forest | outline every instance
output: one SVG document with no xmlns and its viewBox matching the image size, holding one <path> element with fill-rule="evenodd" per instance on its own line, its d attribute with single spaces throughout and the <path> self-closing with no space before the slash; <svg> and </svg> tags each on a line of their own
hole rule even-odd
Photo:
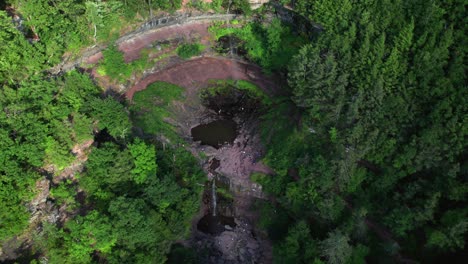
<svg viewBox="0 0 468 264">
<path fill-rule="evenodd" d="M 463 0 L 434 1 L 368 0 L 273 0 L 258 7 L 246 0 L 9 0 L 0 3 L 0 262 L 5 263 L 445 263 L 464 263 L 468 257 L 468 136 L 468 94 L 466 72 L 467 25 L 466 4 Z M 237 137 L 230 144 L 207 147 L 190 136 L 190 128 L 219 119 L 235 122 Z M 200 218 L 211 214 L 221 227 L 220 234 L 200 234 Z M 230 246 L 242 253 L 232 256 L 214 245 L 228 234 L 239 243 Z M 142 26 L 158 18 L 173 18 L 178 24 Z M 230 175 L 227 157 L 241 156 L 233 166 L 239 178 Z M 241 205 L 248 200 L 250 208 Z M 241 227 L 250 231 L 242 234 Z"/>
</svg>

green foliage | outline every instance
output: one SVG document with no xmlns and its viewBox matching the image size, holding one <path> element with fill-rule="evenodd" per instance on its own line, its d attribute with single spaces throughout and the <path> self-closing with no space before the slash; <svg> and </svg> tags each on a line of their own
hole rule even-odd
<svg viewBox="0 0 468 264">
<path fill-rule="evenodd" d="M 68 46 L 68 35 L 76 34 L 80 31 L 78 19 L 82 10 L 80 5 L 73 5 L 71 0 L 64 1 L 55 5 L 48 1 L 44 0 L 34 0 L 30 1 L 17 1 L 16 6 L 18 11 L 24 19 L 23 26 L 26 32 L 30 30 L 30 35 L 35 41 L 32 47 L 25 49 L 27 55 L 22 58 L 28 58 L 29 66 L 25 67 L 36 71 L 59 63 L 62 55 Z M 30 53 L 31 48 L 33 49 L 34 51 Z"/>
<path fill-rule="evenodd" d="M 96 42 L 97 28 L 98 26 L 101 27 L 103 26 L 103 17 L 104 9 L 103 11 L 104 5 L 105 4 L 99 1 L 99 2 L 86 1 L 85 3 L 87 20 L 93 25 L 94 29 L 94 38 Z"/>
<path fill-rule="evenodd" d="M 463 159 L 466 147 L 466 97 L 464 66 L 465 47 L 463 7 L 460 3 L 429 3 L 422 1 L 411 3 L 384 1 L 355 3 L 347 0 L 336 2 L 295 0 L 295 10 L 313 22 L 316 28 L 323 28 L 317 38 L 302 47 L 289 64 L 288 83 L 292 90 L 292 99 L 301 112 L 298 130 L 291 132 L 291 121 L 281 119 L 280 113 L 288 117 L 294 116 L 284 104 L 265 115 L 263 138 L 268 148 L 264 161 L 278 173 L 274 177 L 259 177 L 266 190 L 276 196 L 278 203 L 296 218 L 309 217 L 324 223 L 329 235 L 327 239 L 313 233 L 312 236 L 321 240 L 321 256 L 332 263 L 361 262 L 366 255 L 382 260 L 396 254 L 404 254 L 416 260 L 431 263 L 437 255 L 460 250 L 464 245 L 461 238 L 467 234 L 463 213 L 450 214 L 451 210 L 458 211 L 466 201 L 466 187 L 463 180 L 466 175 L 466 163 Z M 398 237 L 399 243 L 389 242 L 392 249 L 384 251 L 365 239 L 373 236 L 358 231 L 364 220 L 359 220 L 360 225 L 350 223 L 355 210 L 354 206 L 364 209 L 373 222 L 366 224 L 378 234 L 376 239 L 379 244 L 383 228 L 388 228 L 392 236 Z M 217 25 L 214 31 L 216 37 L 244 31 Z M 279 39 L 276 31 L 263 32 L 267 44 L 274 48 Z M 255 54 L 266 57 L 264 51 L 258 50 Z M 337 227 L 342 230 L 339 234 L 332 231 Z M 449 224 L 446 214 L 454 218 Z M 286 245 L 286 238 L 277 244 Z M 403 253 L 398 252 L 399 248 L 405 248 Z M 428 236 L 420 235 L 423 230 Z"/>
<path fill-rule="evenodd" d="M 207 12 L 212 6 L 212 4 L 210 3 L 208 3 L 202 0 L 194 0 L 196 1 L 191 1 L 188 3 L 190 7 L 192 7 L 203 12 Z M 216 5 L 214 5 L 214 6 L 220 8 Z"/>
<path fill-rule="evenodd" d="M 107 76 L 111 77 L 112 79 L 116 79 L 121 81 L 126 79 L 126 78 L 130 77 L 131 73 L 130 69 L 127 65 L 124 59 L 123 53 L 118 50 L 117 46 L 112 45 L 103 51 L 103 59 L 100 65 L 100 72 Z"/>
<path fill-rule="evenodd" d="M 3 230 L 1 240 L 19 233 L 28 223 L 29 214 L 26 210 L 25 206 L 35 193 L 33 189 L 34 183 L 39 177 L 37 171 L 42 171 L 44 166 L 52 166 L 58 169 L 62 169 L 69 164 L 74 158 L 70 150 L 77 143 L 73 126 L 69 121 L 69 117 L 80 114 L 86 116 L 87 114 L 83 109 L 84 102 L 96 93 L 96 88 L 89 79 L 85 79 L 82 75 L 73 72 L 54 80 L 43 80 L 38 76 L 27 79 L 13 86 L 2 85 L 1 93 L 0 106 L 3 110 L 0 116 L 0 164 L 0 175 L 1 179 L 0 198 L 3 210 L 2 219 Z M 86 118 L 81 125 L 90 127 L 93 120 Z"/>
<path fill-rule="evenodd" d="M 337 141 L 338 133 L 336 128 L 334 127 L 332 127 L 329 131 L 330 136 L 330 140 L 333 144 L 334 143 Z"/>
<path fill-rule="evenodd" d="M 212 0 L 211 5 L 210 3 L 210 7 L 216 12 L 219 13 L 223 10 L 222 9 L 223 0 Z"/>
<path fill-rule="evenodd" d="M 312 263 L 317 255 L 318 251 L 317 246 L 317 242 L 312 239 L 310 235 L 310 231 L 307 225 L 304 221 L 299 221 L 296 225 L 292 226 L 288 231 L 288 233 L 284 240 L 274 248 L 275 263 Z"/>
<path fill-rule="evenodd" d="M 173 11 L 179 9 L 182 5 L 182 0 L 169 0 L 171 1 L 163 0 L 155 0 L 150 2 L 151 3 L 151 7 L 156 9 Z M 147 3 L 146 2 L 142 3 L 147 5 Z"/>
<path fill-rule="evenodd" d="M 116 138 L 120 138 L 124 139 L 130 131 L 131 125 L 128 115 L 124 108 L 124 106 L 111 97 L 104 98 L 106 99 L 94 98 L 88 102 L 86 107 L 92 117 L 93 118 L 98 121 L 97 125 L 100 130 L 107 129 L 110 135 Z"/>
<path fill-rule="evenodd" d="M 39 246 L 47 252 L 48 259 L 49 263 L 92 263 L 92 253 L 95 252 L 105 255 L 110 253 L 116 242 L 116 236 L 108 218 L 96 211 L 91 211 L 85 217 L 79 216 L 72 221 L 68 221 L 63 229 L 59 229 L 49 224 L 44 227 L 44 231 L 36 240 Z"/>
<path fill-rule="evenodd" d="M 111 236 L 115 238 L 115 246 L 109 251 L 102 255 L 111 263 L 161 263 L 165 261 L 173 241 L 183 239 L 189 235 L 193 215 L 198 211 L 201 189 L 198 185 L 204 174 L 195 158 L 188 152 L 182 149 L 175 149 L 167 148 L 156 151 L 155 147 L 139 139 L 134 139 L 132 143 L 124 146 L 111 142 L 102 143 L 99 147 L 93 149 L 86 164 L 85 173 L 80 177 L 79 184 L 85 191 L 89 200 L 97 211 L 108 218 L 112 228 Z M 180 88 L 162 83 L 162 88 L 174 88 L 172 92 L 152 93 L 168 104 L 176 97 L 181 95 Z M 140 101 L 141 105 L 152 105 L 147 101 Z"/>
<path fill-rule="evenodd" d="M 465 5 L 460 1 L 317 1 L 294 0 L 295 11 L 307 18 L 321 34 L 307 43 L 277 18 L 267 25 L 260 22 L 217 24 L 210 29 L 217 40 L 224 35 L 238 38 L 249 59 L 265 68 L 267 72 L 288 69 L 288 82 L 294 105 L 286 98 L 268 99 L 250 84 L 238 83 L 236 88 L 264 101 L 271 108 L 262 119 L 262 137 L 268 149 L 263 162 L 275 170 L 276 176 L 252 175 L 275 199 L 275 204 L 262 207 L 261 226 L 267 230 L 274 243 L 276 262 L 309 263 L 360 263 L 402 254 L 426 264 L 464 249 L 468 226 L 465 206 L 467 197 L 466 172 L 467 99 L 465 70 L 466 22 Z M 182 148 L 156 149 L 145 142 L 128 138 L 131 125 L 125 107 L 110 98 L 98 98 L 98 90 L 89 77 L 75 72 L 53 77 L 44 75 L 46 68 L 59 63 L 65 51 L 76 52 L 85 45 L 115 38 L 126 24 L 121 16 L 135 20 L 150 14 L 152 9 L 178 9 L 182 0 L 73 1 L 30 0 L 9 2 L 23 19 L 22 31 L 17 29 L 6 12 L 0 11 L 0 206 L 0 241 L 20 234 L 27 227 L 30 215 L 25 206 L 35 194 L 34 185 L 46 167 L 65 168 L 73 160 L 72 147 L 92 138 L 92 130 L 106 130 L 120 142 L 99 143 L 92 151 L 77 184 L 61 183 L 51 189 L 51 198 L 58 204 L 67 204 L 73 209 L 75 190 L 85 189 L 87 200 L 82 211 L 61 227 L 45 224 L 36 241 L 50 263 L 91 263 L 95 256 L 110 263 L 163 263 L 172 242 L 186 237 L 190 229 L 190 219 L 198 209 L 201 189 L 197 184 L 204 176 L 196 160 Z M 172 100 L 181 98 L 183 89 L 168 84 L 158 83 L 135 95 L 132 111 L 136 124 L 147 133 L 167 136 L 175 146 L 179 140 L 172 127 L 163 120 L 169 116 Z M 122 82 L 147 66 L 147 56 L 128 64 L 115 46 L 109 46 L 98 71 Z M 223 1 L 222 6 L 236 12 L 251 13 L 246 0 Z M 201 46 L 181 46 L 177 51 L 181 57 L 189 58 L 202 52 Z M 388 232 L 399 240 L 382 243 L 379 236 Z M 219 12 L 222 1 L 216 0 L 209 7 Z M 186 259 L 193 260 L 190 251 Z"/>
<path fill-rule="evenodd" d="M 53 138 L 49 136 L 50 137 L 47 137 L 45 145 L 46 145 L 45 150 L 45 162 L 49 164 L 53 164 L 57 166 L 58 170 L 62 170 L 71 163 L 74 159 L 73 155 L 70 152 L 70 146 L 64 145 L 66 146 L 61 146 L 60 143 Z"/>
<path fill-rule="evenodd" d="M 264 91 L 254 84 L 250 82 L 243 80 L 210 80 L 210 86 L 200 91 L 200 97 L 204 100 L 214 96 L 219 95 L 226 97 L 229 97 L 229 94 L 235 91 L 239 91 L 243 93 L 247 98 L 251 100 L 258 101 L 265 107 L 271 105 L 272 102 L 270 96 L 265 93 Z"/>
<path fill-rule="evenodd" d="M 279 20 L 275 18 L 270 24 L 264 25 L 257 22 L 251 22 L 241 26 L 232 27 L 227 24 L 215 24 L 209 29 L 217 41 L 224 36 L 230 36 L 235 37 L 241 40 L 240 46 L 247 51 L 247 58 L 257 63 L 266 71 L 272 71 L 284 69 L 290 60 L 297 52 L 305 40 L 292 32 L 290 28 Z"/>
<path fill-rule="evenodd" d="M 345 235 L 338 231 L 334 231 L 329 233 L 328 238 L 320 242 L 321 255 L 327 259 L 328 263 L 335 264 L 344 263 L 348 261 L 351 256 L 352 252 L 352 248 L 349 244 L 349 238 Z"/>
<path fill-rule="evenodd" d="M 460 249 L 463 249 L 465 245 L 465 241 L 464 236 L 468 230 L 468 226 L 467 215 L 468 213 L 466 209 L 462 210 L 452 210 L 445 212 L 441 219 L 441 226 L 435 230 L 431 229 L 428 236 L 427 246 L 431 248 L 437 248 L 444 252 L 454 252 Z"/>
<path fill-rule="evenodd" d="M 183 44 L 178 47 L 177 47 L 176 51 L 179 57 L 183 58 L 184 59 L 189 59 L 192 57 L 200 55 L 202 51 L 203 51 L 205 47 L 201 44 L 197 43 L 192 43 L 194 44 Z"/>
<path fill-rule="evenodd" d="M 34 61 L 25 59 L 34 53 L 34 47 L 30 45 L 21 33 L 21 32 L 16 29 L 5 11 L 1 10 L 0 13 L 0 49 L 2 50 L 0 58 L 0 84 L 22 80 L 24 78 L 37 71 L 42 69 L 41 63 L 43 63 L 41 56 L 37 56 Z"/>
<path fill-rule="evenodd" d="M 92 126 L 90 118 L 84 115 L 80 114 L 75 114 L 73 117 L 73 121 L 72 123 L 74 134 L 75 141 L 78 143 L 82 143 L 87 140 L 91 140 L 92 138 Z"/>
<path fill-rule="evenodd" d="M 289 226 L 291 222 L 288 216 L 287 211 L 280 207 L 276 207 L 271 204 L 262 202 L 257 202 L 261 216 L 258 223 L 258 227 L 266 231 L 270 239 L 274 242 L 279 241 L 285 237 L 288 233 Z"/>
<path fill-rule="evenodd" d="M 108 42 L 119 35 L 119 30 L 127 26 L 129 21 L 141 20 L 141 15 L 145 18 L 149 16 L 148 0 L 128 0 L 124 1 L 116 0 L 103 1 L 99 0 L 79 1 L 70 0 L 54 1 L 41 0 L 21 1 L 15 0 L 10 2 L 16 14 L 20 14 L 23 20 L 21 30 L 17 30 L 4 10 L 0 11 L 0 26 L 2 33 L 0 37 L 0 48 L 3 52 L 0 61 L 0 83 L 7 81 L 13 82 L 22 80 L 27 77 L 40 72 L 53 65 L 57 65 L 60 61 L 64 52 L 70 51 L 76 55 L 84 46 L 99 42 Z M 167 9 L 174 10 L 181 7 L 181 0 L 164 1 L 160 0 L 149 1 L 153 9 Z"/>
<path fill-rule="evenodd" d="M 39 176 L 32 172 L 23 171 L 18 167 L 13 167 L 17 164 L 11 164 L 11 162 L 6 162 L 4 169 L 0 169 L 0 206 L 2 209 L 0 212 L 0 240 L 4 241 L 9 238 L 22 232 L 28 225 L 29 213 L 24 205 L 25 202 L 30 200 L 34 194 L 33 187 L 34 181 Z M 8 168 L 8 171 L 3 170 Z"/>
<path fill-rule="evenodd" d="M 195 158 L 188 152 L 182 149 L 160 149 L 156 151 L 154 146 L 144 142 L 140 139 L 136 139 L 125 147 L 109 142 L 105 143 L 97 148 L 93 149 L 86 164 L 86 172 L 80 179 L 80 186 L 86 191 L 89 201 L 95 204 L 94 208 L 101 214 L 108 216 L 116 239 L 116 247 L 105 258 L 111 263 L 159 263 L 164 261 L 173 241 L 185 238 L 189 234 L 192 216 L 198 211 L 200 196 L 202 189 L 198 185 L 204 175 Z"/>
<path fill-rule="evenodd" d="M 70 239 L 65 241 L 71 243 L 69 250 L 71 257 L 78 259 L 86 259 L 89 263 L 89 255 L 95 250 L 104 254 L 109 254 L 116 242 L 116 237 L 113 233 L 113 228 L 106 217 L 101 215 L 97 211 L 92 211 L 83 218 L 79 217 L 73 221 L 67 222 L 66 228 L 70 230 Z M 79 244 L 75 242 L 79 240 Z"/>
<path fill-rule="evenodd" d="M 223 10 L 228 10 L 232 13 L 241 13 L 247 16 L 251 15 L 252 11 L 249 2 L 246 0 L 213 0 L 209 2 L 202 0 L 195 0 L 189 2 L 189 6 L 193 7 L 201 11 L 205 12 L 211 9 L 218 13 L 227 12 Z"/>
<path fill-rule="evenodd" d="M 61 205 L 63 204 L 67 204 L 68 208 L 69 208 L 73 209 L 75 205 L 75 200 L 74 195 L 76 195 L 76 188 L 70 184 L 65 182 L 63 182 L 54 188 L 51 188 L 50 195 L 50 197 L 54 199 L 55 200 L 57 204 Z"/>
<path fill-rule="evenodd" d="M 222 187 L 218 187 L 216 190 L 218 197 L 220 197 L 222 199 L 226 199 L 230 201 L 233 201 L 234 197 L 232 193 L 230 192 L 229 188 Z"/>
<path fill-rule="evenodd" d="M 247 92 L 247 94 L 253 98 L 257 98 L 260 99 L 263 105 L 268 106 L 272 103 L 271 99 L 264 91 L 254 84 L 250 82 L 243 80 L 238 80 L 234 81 L 228 80 L 227 83 L 230 84 L 234 85 L 238 90 Z"/>
<path fill-rule="evenodd" d="M 12 23 L 11 17 L 4 11 L 0 11 L 0 127 L 0 237 L 2 243 L 15 236 L 29 239 L 33 234 L 34 248 L 50 263 L 92 263 L 96 255 L 113 263 L 154 263 L 163 261 L 172 241 L 184 238 L 188 234 L 191 216 L 198 211 L 200 188 L 186 187 L 199 180 L 203 173 L 190 153 L 170 153 L 170 158 L 177 157 L 175 169 L 163 163 L 165 172 L 158 171 L 162 179 L 156 178 L 156 153 L 153 146 L 137 140 L 127 146 L 119 141 L 128 136 L 131 125 L 124 107 L 112 98 L 99 99 L 100 91 L 88 76 L 73 71 L 56 76 L 47 72 L 48 67 L 59 64 L 62 58 L 73 60 L 64 51 L 77 52 L 94 38 L 94 42 L 105 41 L 120 34 L 118 30 L 127 24 L 121 19 L 123 1 L 75 1 L 71 0 L 55 1 L 38 0 L 24 1 L 7 1 L 15 13 L 21 16 L 22 24 Z M 36 233 L 36 220 L 29 223 L 31 215 L 27 208 L 36 192 L 36 183 L 50 167 L 57 172 L 67 167 L 75 157 L 71 150 L 75 146 L 93 138 L 93 130 L 106 130 L 122 144 L 99 143 L 100 147 L 93 150 L 81 176 L 76 174 L 73 183 L 61 182 L 50 187 L 50 201 L 58 205 L 65 205 L 71 219 L 59 227 L 44 222 L 40 233 Z M 125 64 L 122 54 L 112 45 L 104 54 L 103 70 L 121 80 L 147 67 L 147 56 L 143 53 L 141 59 Z M 109 205 L 112 197 L 117 203 L 122 198 L 135 206 L 135 216 L 107 210 L 124 208 L 117 204 Z M 127 241 L 125 232 L 132 232 L 133 226 L 123 224 L 128 219 L 141 216 L 137 221 L 127 221 L 142 225 L 141 232 L 129 237 L 137 241 Z M 180 0 L 167 1 L 152 1 L 152 7 L 176 9 L 182 5 Z M 138 11 L 147 11 L 147 1 L 142 0 L 124 1 L 125 6 L 138 6 Z M 75 201 L 76 190 L 86 190 L 87 201 Z M 159 195 L 156 203 L 150 194 Z M 137 196 L 145 197 L 142 204 Z M 77 205 L 83 206 L 78 213 Z M 152 240 L 142 241 L 151 236 Z M 165 195 L 166 189 L 172 192 Z M 28 226 L 32 228 L 23 233 Z M 140 248 L 140 244 L 149 246 Z"/>
<path fill-rule="evenodd" d="M 162 134 L 172 139 L 176 140 L 174 136 L 174 128 L 164 120 L 164 119 L 170 115 L 169 110 L 173 100 L 182 99 L 183 88 L 177 86 L 172 84 L 161 82 L 155 82 L 148 86 L 145 90 L 135 93 L 133 100 L 133 104 L 130 108 L 132 114 L 132 118 L 136 126 L 142 128 L 145 133 L 157 135 Z"/>
<path fill-rule="evenodd" d="M 130 182 L 133 182 L 133 176 L 131 172 L 133 168 L 132 156 L 129 150 L 120 151 L 119 146 L 112 143 L 105 143 L 100 148 L 94 149 L 89 156 L 88 161 L 86 164 L 87 173 L 81 178 L 80 183 L 91 197 L 96 197 L 97 199 L 108 200 L 114 197 L 114 192 L 123 188 L 131 188 Z"/>
<path fill-rule="evenodd" d="M 223 5 L 225 9 L 228 9 L 232 12 L 241 13 L 247 16 L 251 15 L 252 14 L 252 10 L 250 4 L 247 0 L 223 0 Z"/>
<path fill-rule="evenodd" d="M 84 2 L 85 6 L 85 16 L 87 21 L 90 25 L 92 29 L 94 42 L 98 40 L 102 40 L 106 41 L 112 38 L 113 30 L 118 27 L 121 22 L 119 17 L 124 9 L 122 7 L 122 3 L 119 1 L 102 1 L 99 0 L 95 1 L 88 1 Z"/>
<path fill-rule="evenodd" d="M 352 264 L 356 264 L 365 263 L 366 261 L 366 257 L 369 253 L 369 248 L 361 244 L 359 244 L 355 247 L 354 247 L 351 258 L 348 261 L 348 263 Z"/>
<path fill-rule="evenodd" d="M 134 160 L 134 169 L 130 172 L 134 175 L 134 179 L 137 184 L 144 183 L 147 177 L 154 177 L 156 173 L 157 168 L 156 161 L 156 157 L 155 150 L 154 146 L 149 146 L 140 140 L 136 140 L 134 144 L 128 145 L 131 155 Z"/>
<path fill-rule="evenodd" d="M 55 230 L 46 236 L 53 236 L 70 230 L 71 239 L 80 239 L 80 243 L 68 245 L 68 236 L 59 235 L 56 242 L 45 246 L 51 259 L 59 259 L 59 255 L 63 259 L 71 259 L 75 263 L 89 262 L 90 253 L 97 251 L 111 263 L 160 263 L 165 261 L 168 252 L 173 241 L 184 238 L 189 234 L 192 216 L 198 211 L 200 196 L 202 190 L 197 184 L 203 177 L 203 173 L 194 157 L 188 152 L 182 149 L 168 149 L 155 151 L 155 147 L 136 138 L 133 143 L 124 148 L 114 143 L 104 143 L 98 148 L 93 149 L 86 164 L 85 173 L 81 176 L 79 181 L 80 187 L 86 191 L 89 202 L 93 202 L 95 211 L 89 212 L 85 219 L 94 219 L 96 214 L 105 222 L 98 222 L 93 226 L 88 227 L 86 222 L 81 223 L 79 217 L 70 221 L 63 230 Z M 66 191 L 59 187 L 54 192 L 54 198 L 67 197 Z M 102 224 L 102 230 L 98 233 L 93 228 Z M 178 186 L 179 181 L 186 187 Z M 46 240 L 50 243 L 51 238 L 45 237 Z M 109 223 L 109 230 L 104 224 Z M 155 176 L 157 168 L 159 177 Z M 77 234 L 80 229 L 85 229 Z M 159 156 L 155 158 L 157 152 Z"/>
<path fill-rule="evenodd" d="M 103 51 L 103 60 L 101 61 L 97 70 L 99 74 L 104 76 L 108 76 L 112 79 L 121 82 L 125 82 L 133 74 L 141 73 L 149 65 L 148 58 L 148 52 L 143 51 L 140 58 L 131 62 L 127 63 L 124 59 L 124 54 L 120 51 L 116 45 L 112 45 Z"/>
</svg>

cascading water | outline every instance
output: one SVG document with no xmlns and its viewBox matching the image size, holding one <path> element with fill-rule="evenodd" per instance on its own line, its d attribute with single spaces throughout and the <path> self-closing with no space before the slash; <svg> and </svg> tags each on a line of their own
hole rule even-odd
<svg viewBox="0 0 468 264">
<path fill-rule="evenodd" d="M 216 187 L 216 177 L 214 177 L 212 183 L 212 200 L 213 210 L 212 215 L 215 216 L 216 216 L 217 204 Z"/>
<path fill-rule="evenodd" d="M 229 35 L 228 34 L 229 42 L 229 54 L 231 55 L 231 59 L 233 54 L 234 53 L 232 41 L 232 37 Z M 232 0 L 229 0 L 229 2 L 227 8 L 227 14 L 229 14 L 231 3 L 232 5 Z M 230 24 L 230 20 L 227 21 L 228 29 L 231 25 Z"/>
<path fill-rule="evenodd" d="M 229 0 L 229 3 L 228 4 L 226 13 L 229 14 L 231 3 L 232 5 L 232 0 Z"/>
</svg>

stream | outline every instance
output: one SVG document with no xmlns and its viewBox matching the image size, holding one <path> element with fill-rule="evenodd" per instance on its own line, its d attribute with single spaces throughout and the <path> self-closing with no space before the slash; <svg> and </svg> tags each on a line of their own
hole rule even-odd
<svg viewBox="0 0 468 264">
<path fill-rule="evenodd" d="M 264 152 L 260 137 L 260 118 L 263 107 L 262 103 L 258 98 L 249 96 L 245 90 L 238 89 L 235 84 L 225 84 L 227 89 L 222 89 L 210 94 L 203 94 L 205 88 L 215 88 L 211 82 L 201 86 L 190 88 L 184 103 L 190 107 L 178 107 L 176 116 L 181 128 L 181 133 L 187 138 L 191 138 L 191 151 L 200 157 L 200 161 L 207 175 L 208 180 L 205 184 L 200 212 L 192 221 L 192 234 L 189 240 L 183 241 L 182 247 L 193 251 L 197 263 L 230 263 L 234 264 L 249 263 L 272 263 L 272 247 L 265 231 L 256 227 L 261 214 L 256 206 L 256 201 L 266 199 L 261 186 L 250 179 L 251 173 L 258 172 L 269 174 L 269 168 L 262 164 L 260 160 Z M 217 48 L 229 57 L 233 58 L 242 54 L 239 41 L 232 36 L 228 36 L 219 42 Z M 236 76 L 239 65 L 232 63 L 222 69 L 230 74 L 230 80 L 243 79 Z M 193 85 L 193 79 L 186 83 L 189 87 Z M 178 255 L 174 251 L 172 256 Z"/>
<path fill-rule="evenodd" d="M 214 98 L 207 100 L 205 106 L 212 115 L 206 119 L 212 121 L 196 125 L 190 129 L 190 134 L 194 143 L 195 149 L 198 153 L 203 152 L 207 156 L 204 165 L 209 181 L 206 182 L 202 200 L 202 208 L 198 217 L 194 221 L 192 240 L 188 245 L 197 252 L 199 263 L 270 263 L 271 248 L 265 235 L 254 226 L 258 219 L 259 213 L 253 206 L 256 200 L 264 198 L 261 189 L 249 179 L 254 169 L 262 149 L 258 132 L 258 113 L 254 111 L 241 111 L 248 106 L 253 106 L 252 102 L 244 100 L 238 100 L 239 94 L 235 92 L 226 95 L 222 98 Z M 217 104 L 210 103 L 215 100 Z"/>
</svg>

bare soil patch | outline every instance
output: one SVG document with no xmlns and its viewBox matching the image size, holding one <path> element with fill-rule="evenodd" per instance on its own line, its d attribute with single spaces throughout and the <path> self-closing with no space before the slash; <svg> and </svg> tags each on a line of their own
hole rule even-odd
<svg viewBox="0 0 468 264">
<path fill-rule="evenodd" d="M 152 43 L 156 41 L 176 39 L 182 39 L 194 41 L 199 41 L 205 45 L 209 45 L 211 37 L 210 33 L 208 31 L 208 27 L 212 24 L 205 22 L 200 22 L 196 23 L 192 23 L 181 26 L 177 25 L 166 27 L 156 31 L 151 31 L 145 34 L 124 42 L 119 45 L 119 49 L 126 55 L 124 57 L 127 62 L 129 62 L 139 58 L 141 49 L 145 48 Z"/>
<path fill-rule="evenodd" d="M 172 40 L 176 39 L 180 39 L 194 41 L 198 41 L 204 45 L 209 46 L 211 42 L 211 36 L 207 28 L 212 24 L 209 22 L 205 22 L 194 22 L 182 25 L 174 25 L 150 31 L 123 42 L 119 44 L 119 50 L 123 52 L 125 61 L 130 62 L 139 58 L 141 50 L 155 42 Z M 102 57 L 102 52 L 94 54 L 86 59 L 86 63 L 91 64 L 97 64 Z"/>
<path fill-rule="evenodd" d="M 278 82 L 273 81 L 263 73 L 260 67 L 243 62 L 222 57 L 211 57 L 205 56 L 182 62 L 158 72 L 149 75 L 138 82 L 125 93 L 126 97 L 131 100 L 135 92 L 143 90 L 150 84 L 157 81 L 162 81 L 176 84 L 189 90 L 198 89 L 202 86 L 207 84 L 209 80 L 218 79 L 227 79 L 244 80 L 252 82 L 264 90 L 267 94 L 276 94 L 279 90 Z"/>
</svg>

